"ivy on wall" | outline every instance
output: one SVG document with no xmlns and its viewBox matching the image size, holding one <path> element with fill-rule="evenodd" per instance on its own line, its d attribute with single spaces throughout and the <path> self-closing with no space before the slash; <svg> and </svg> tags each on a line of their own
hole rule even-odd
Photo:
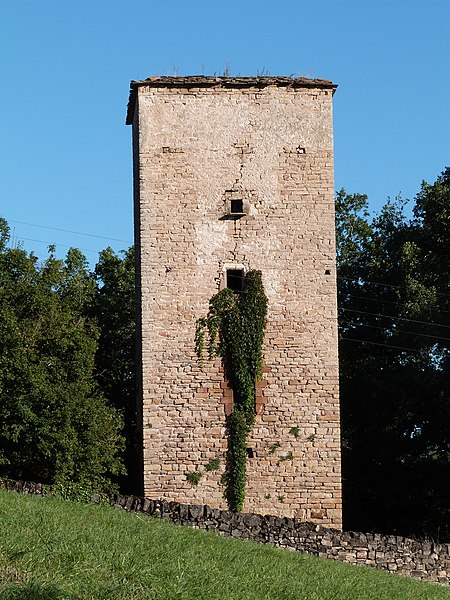
<svg viewBox="0 0 450 600">
<path fill-rule="evenodd" d="M 226 287 L 210 299 L 208 316 L 198 320 L 195 339 L 197 356 L 202 363 L 205 350 L 205 339 L 208 338 L 207 348 L 209 359 L 220 356 L 223 363 L 225 375 L 234 393 L 234 412 L 227 418 L 228 445 L 227 464 L 225 481 L 226 489 L 225 493 L 230 510 L 242 511 L 245 497 L 247 446 L 247 439 L 255 418 L 255 383 L 261 378 L 263 361 L 262 348 L 265 329 L 267 309 L 267 298 L 265 294 L 260 271 L 253 270 L 244 275 L 243 292 L 237 293 Z"/>
</svg>

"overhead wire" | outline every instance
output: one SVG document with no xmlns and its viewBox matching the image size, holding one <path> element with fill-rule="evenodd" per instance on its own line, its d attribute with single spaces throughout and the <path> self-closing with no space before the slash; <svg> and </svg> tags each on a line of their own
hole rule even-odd
<svg viewBox="0 0 450 600">
<path fill-rule="evenodd" d="M 380 299 L 373 298 L 364 296 L 360 296 L 351 294 L 348 294 L 344 292 L 340 292 L 341 295 L 350 298 L 365 300 L 372 301 L 381 302 L 387 304 L 403 304 L 399 301 L 395 301 Z"/>
<path fill-rule="evenodd" d="M 361 283 L 361 282 L 373 285 L 398 289 L 403 289 L 404 287 L 405 286 L 389 284 L 385 283 L 377 282 L 371 280 L 363 279 L 365 280 L 357 279 L 352 279 L 348 278 L 338 277 L 338 280 L 345 281 L 347 281 L 357 283 Z M 439 295 L 450 297 L 450 293 L 439 292 L 435 292 Z"/>
<path fill-rule="evenodd" d="M 30 223 L 16 220 L 8 219 L 8 222 L 20 224 L 29 226 L 42 228 L 52 230 L 73 234 L 87 236 L 107 240 L 127 243 L 132 244 L 133 242 L 124 239 L 116 238 L 89 233 L 71 230 L 43 225 Z M 30 240 L 33 241 L 39 241 L 37 240 Z"/>
<path fill-rule="evenodd" d="M 344 292 L 338 292 L 338 296 L 341 295 L 341 297 L 349 298 L 367 301 L 379 302 L 384 304 L 388 304 L 401 305 L 404 303 L 400 301 L 394 301 L 382 299 L 373 298 L 364 296 L 359 296 L 351 294 L 348 294 Z M 450 311 L 439 308 L 438 312 L 442 313 L 446 313 L 450 314 Z"/>
<path fill-rule="evenodd" d="M 128 240 L 104 236 L 72 230 L 25 222 L 17 220 L 9 219 L 8 222 L 58 231 L 112 241 L 122 242 L 133 244 Z M 450 328 L 450 325 L 446 325 L 430 321 L 423 321 L 411 319 L 404 317 L 398 317 L 365 311 L 356 310 L 342 307 L 338 310 L 360 314 L 364 314 L 394 320 L 398 320 L 420 324 L 429 325 L 435 325 L 439 327 Z M 20 236 L 20 239 L 45 244 L 49 246 L 61 246 L 67 248 L 75 247 L 65 244 L 52 242 L 30 238 Z M 399 302 L 347 294 L 347 296 L 352 298 L 371 301 L 381 302 L 387 304 L 402 304 Z M 385 287 L 397 289 L 401 289 L 403 286 L 377 282 L 370 280 L 364 280 L 364 283 Z M 434 336 L 410 332 L 400 332 L 403 333 L 448 340 L 450 338 L 443 338 L 439 336 Z M 80 251 L 98 254 L 101 251 L 80 247 L 76 246 Z M 358 283 L 362 280 L 359 279 L 340 278 L 343 281 Z M 439 292 L 435 292 L 439 295 L 450 296 L 450 294 Z M 350 340 L 350 338 L 341 338 L 351 341 L 361 341 L 359 340 Z M 368 327 L 378 327 L 374 326 L 359 324 Z M 365 342 L 375 344 L 376 343 L 375 342 Z M 440 312 L 450 312 L 440 310 Z"/>
<path fill-rule="evenodd" d="M 51 242 L 30 238 L 20 236 L 20 240 L 24 240 L 29 241 L 46 244 L 48 246 L 54 246 L 56 247 L 61 246 L 67 248 L 74 248 L 74 246 L 72 246 L 65 244 Z M 95 250 L 83 248 L 77 246 L 76 248 L 84 252 L 88 252 L 97 254 L 102 251 L 98 250 Z"/>
<path fill-rule="evenodd" d="M 422 350 L 409 348 L 393 345 L 382 343 L 373 342 L 366 340 L 361 340 L 352 338 L 348 338 L 343 336 L 338 339 L 357 343 L 373 345 L 377 346 L 386 347 L 407 351 L 419 353 L 423 351 Z"/>
<path fill-rule="evenodd" d="M 450 330 L 450 325 L 447 325 L 430 321 L 425 321 L 410 319 L 403 317 L 394 316 L 368 312 L 366 311 L 362 311 L 354 309 L 350 309 L 341 307 L 337 310 L 359 314 L 371 315 L 372 316 L 391 319 L 427 325 L 434 325 L 440 327 L 449 328 Z"/>
<path fill-rule="evenodd" d="M 401 330 L 399 330 L 394 333 L 403 334 L 408 334 L 416 336 L 437 339 L 446 341 L 450 341 L 450 338 L 440 336 L 436 336 L 428 334 L 419 333 Z M 386 328 L 379 326 L 360 323 L 354 323 L 350 322 L 345 325 L 354 325 L 360 327 L 365 327 L 377 329 L 385 331 Z"/>
<path fill-rule="evenodd" d="M 425 325 L 433 325 L 439 327 L 450 328 L 450 325 L 429 321 L 424 321 L 411 319 L 378 313 L 363 311 L 341 307 L 339 310 L 349 312 L 390 319 L 395 321 L 397 320 Z M 377 342 L 352 338 L 345 336 L 340 336 L 340 339 L 356 343 L 366 344 L 397 349 L 402 351 L 421 352 L 421 350 L 385 343 L 387 342 Z M 397 333 L 402 334 L 407 334 L 435 339 L 437 344 L 439 340 L 446 341 L 450 341 L 450 338 L 421 333 L 398 330 Z M 385 328 L 380 326 L 350 322 L 349 325 L 356 325 L 362 327 L 374 328 L 384 330 Z M 364 297 L 361 299 L 370 299 Z M 444 313 L 449 311 L 440 311 Z M 378 301 L 383 302 L 383 300 Z"/>
</svg>

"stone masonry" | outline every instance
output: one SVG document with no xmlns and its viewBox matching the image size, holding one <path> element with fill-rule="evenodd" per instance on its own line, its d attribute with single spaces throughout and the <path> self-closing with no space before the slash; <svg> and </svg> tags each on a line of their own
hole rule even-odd
<svg viewBox="0 0 450 600">
<path fill-rule="evenodd" d="M 199 365 L 194 348 L 195 320 L 207 314 L 210 297 L 248 269 L 261 269 L 269 306 L 264 348 L 264 379 L 258 387 L 257 416 L 249 441 L 245 511 L 297 518 L 336 528 L 341 528 L 341 496 L 333 166 L 332 97 L 336 86 L 327 80 L 275 77 L 231 78 L 223 77 L 160 77 L 132 82 L 126 123 L 133 125 L 133 140 L 138 299 L 139 345 L 141 375 L 140 414 L 143 442 L 143 493 L 147 497 L 226 508 L 221 480 L 227 450 L 226 415 L 233 409 L 232 392 L 225 383 L 220 360 Z M 197 486 L 189 481 L 189 473 L 202 473 Z M 215 458 L 219 460 L 219 468 L 210 470 Z"/>
</svg>

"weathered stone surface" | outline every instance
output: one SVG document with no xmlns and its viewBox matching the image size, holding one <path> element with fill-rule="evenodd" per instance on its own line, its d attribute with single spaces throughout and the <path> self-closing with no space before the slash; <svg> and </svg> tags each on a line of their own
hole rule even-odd
<svg viewBox="0 0 450 600">
<path fill-rule="evenodd" d="M 187 508 L 189 508 L 189 515 L 191 519 L 198 519 L 202 517 L 203 515 L 203 506 L 197 505 L 191 505 Z"/>
<path fill-rule="evenodd" d="M 135 83 L 129 114 L 133 124 L 136 242 L 140 296 L 144 494 L 149 497 L 226 508 L 220 477 L 224 470 L 227 446 L 226 417 L 233 409 L 233 397 L 226 388 L 219 359 L 200 367 L 194 349 L 195 321 L 207 313 L 209 298 L 225 285 L 227 269 L 261 269 L 269 304 L 264 350 L 265 371 L 262 384 L 257 389 L 257 415 L 248 444 L 251 456 L 248 460 L 245 511 L 301 518 L 341 528 L 341 500 L 334 211 L 332 95 L 335 86 L 329 82 L 280 78 L 257 78 L 241 81 L 230 78 L 186 80 L 165 78 Z M 230 201 L 242 200 L 243 214 L 229 219 Z M 205 471 L 206 463 L 219 457 L 219 471 Z M 198 486 L 188 482 L 188 473 L 202 473 Z"/>
</svg>

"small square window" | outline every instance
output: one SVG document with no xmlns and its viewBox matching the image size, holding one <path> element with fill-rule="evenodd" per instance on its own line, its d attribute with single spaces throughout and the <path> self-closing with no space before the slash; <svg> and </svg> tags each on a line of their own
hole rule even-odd
<svg viewBox="0 0 450 600">
<path fill-rule="evenodd" d="M 228 269 L 226 273 L 226 283 L 228 288 L 236 292 L 241 292 L 243 288 L 244 274 L 243 269 Z"/>
<path fill-rule="evenodd" d="M 243 207 L 243 200 L 241 199 L 233 199 L 231 200 L 230 201 L 230 213 L 233 214 L 241 214 L 244 212 Z"/>
</svg>

